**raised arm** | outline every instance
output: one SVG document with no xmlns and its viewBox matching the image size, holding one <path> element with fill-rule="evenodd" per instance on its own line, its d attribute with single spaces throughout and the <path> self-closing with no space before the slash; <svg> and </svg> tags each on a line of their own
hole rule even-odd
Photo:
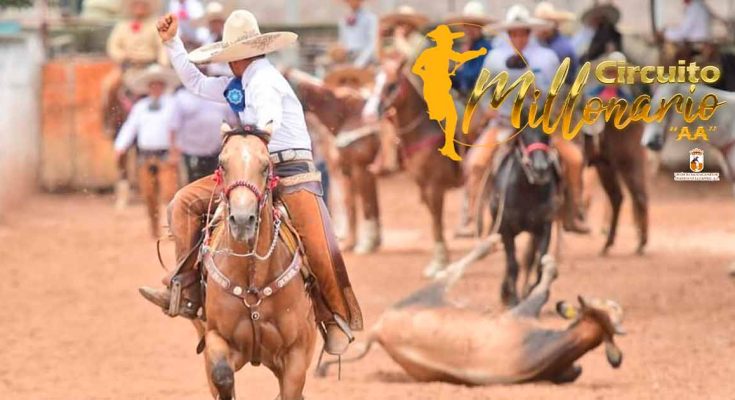
<svg viewBox="0 0 735 400">
<path fill-rule="evenodd" d="M 230 78 L 224 77 L 208 77 L 201 72 L 192 62 L 188 60 L 187 53 L 181 40 L 176 34 L 178 26 L 178 21 L 176 16 L 169 14 L 160 18 L 157 24 L 159 35 L 162 39 L 171 63 L 185 87 L 193 93 L 209 100 L 224 103 L 226 102 L 223 93 L 228 84 Z"/>
<path fill-rule="evenodd" d="M 488 53 L 486 48 L 481 48 L 477 50 L 472 50 L 461 53 L 452 51 L 450 56 L 451 60 L 460 63 L 464 63 L 475 58 L 482 56 Z"/>
</svg>

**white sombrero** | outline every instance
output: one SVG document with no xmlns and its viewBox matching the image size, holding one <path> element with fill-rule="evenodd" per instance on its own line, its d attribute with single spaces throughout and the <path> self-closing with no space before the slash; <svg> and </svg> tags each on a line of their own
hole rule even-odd
<svg viewBox="0 0 735 400">
<path fill-rule="evenodd" d="M 122 0 L 122 10 L 124 14 L 129 15 L 130 13 L 132 4 L 139 2 L 148 3 L 150 12 L 149 15 L 153 15 L 158 14 L 162 7 L 162 2 L 159 0 Z"/>
<path fill-rule="evenodd" d="M 473 0 L 467 3 L 464 7 L 462 13 L 450 17 L 443 22 L 447 24 L 468 24 L 484 26 L 496 21 L 496 19 L 489 17 L 485 12 L 483 4 L 481 2 Z"/>
<path fill-rule="evenodd" d="M 501 31 L 506 31 L 516 29 L 539 29 L 550 28 L 553 26 L 550 22 L 537 18 L 531 17 L 529 10 L 525 6 L 519 5 L 513 5 L 508 10 L 504 21 L 488 26 L 488 30 L 496 32 Z"/>
<path fill-rule="evenodd" d="M 188 58 L 192 63 L 230 62 L 250 58 L 280 50 L 296 42 L 298 35 L 292 32 L 277 32 L 261 33 L 256 18 L 251 12 L 244 10 L 236 10 L 229 15 L 224 24 L 223 41 L 202 46 L 188 54 Z"/>
<path fill-rule="evenodd" d="M 195 26 L 206 26 L 211 20 L 218 19 L 224 21 L 227 17 L 224 6 L 220 2 L 214 1 L 207 4 L 204 15 L 193 22 Z"/>
<path fill-rule="evenodd" d="M 541 19 L 550 21 L 558 23 L 564 22 L 571 21 L 575 19 L 575 14 L 571 12 L 563 10 L 557 10 L 555 6 L 551 3 L 547 1 L 543 1 L 538 3 L 534 10 L 534 17 Z"/>
<path fill-rule="evenodd" d="M 416 28 L 420 28 L 429 22 L 429 18 L 426 16 L 416 11 L 412 6 L 403 5 L 398 7 L 395 12 L 388 13 L 379 19 L 384 26 L 394 26 L 398 24 L 407 24 L 415 26 Z"/>
<path fill-rule="evenodd" d="M 162 82 L 166 87 L 166 91 L 171 91 L 179 86 L 180 82 L 175 72 L 170 68 L 162 66 L 158 64 L 152 64 L 139 73 L 129 77 L 129 82 L 126 82 L 128 87 L 137 94 L 144 94 L 148 93 L 150 83 L 155 82 Z"/>
</svg>

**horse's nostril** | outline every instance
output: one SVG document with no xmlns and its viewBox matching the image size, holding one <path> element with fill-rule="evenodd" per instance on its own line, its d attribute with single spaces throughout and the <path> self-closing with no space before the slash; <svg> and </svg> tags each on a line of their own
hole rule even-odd
<svg viewBox="0 0 735 400">
<path fill-rule="evenodd" d="M 256 222 L 256 218 L 255 215 L 250 215 L 248 218 L 248 224 L 251 225 L 255 223 Z"/>
</svg>

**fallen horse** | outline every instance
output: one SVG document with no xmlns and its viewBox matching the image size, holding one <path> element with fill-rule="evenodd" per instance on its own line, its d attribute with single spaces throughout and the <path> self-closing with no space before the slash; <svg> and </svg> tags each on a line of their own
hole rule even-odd
<svg viewBox="0 0 735 400">
<path fill-rule="evenodd" d="M 451 306 L 444 298 L 449 278 L 434 283 L 415 292 L 386 311 L 369 333 L 369 337 L 361 354 L 341 362 L 357 361 L 367 355 L 374 343 L 380 344 L 394 361 L 398 363 L 411 377 L 419 381 L 441 381 L 460 384 L 477 385 L 522 383 L 531 381 L 572 382 L 580 376 L 582 370 L 575 361 L 604 342 L 608 363 L 616 369 L 622 362 L 622 353 L 614 342 L 614 336 L 622 333 L 622 307 L 610 300 L 589 300 L 579 296 L 579 307 L 566 302 L 557 303 L 557 313 L 573 321 L 564 331 L 544 327 L 538 319 L 540 311 L 548 300 L 550 283 L 556 278 L 556 267 L 552 257 L 547 255 L 542 261 L 542 279 L 527 298 L 513 308 L 493 318 L 480 312 Z M 317 371 L 318 375 L 325 376 L 330 365 L 337 361 L 322 364 Z"/>
</svg>

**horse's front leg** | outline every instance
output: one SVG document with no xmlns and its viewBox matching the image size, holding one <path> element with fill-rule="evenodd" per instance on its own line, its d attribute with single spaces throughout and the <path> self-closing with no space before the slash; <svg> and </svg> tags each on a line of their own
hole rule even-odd
<svg viewBox="0 0 735 400">
<path fill-rule="evenodd" d="M 366 167 L 358 165 L 351 171 L 354 178 L 354 184 L 361 198 L 362 209 L 364 217 L 359 234 L 355 252 L 359 254 L 364 254 L 373 252 L 381 245 L 381 239 L 378 198 L 377 191 L 377 182 L 374 174 L 368 171 Z"/>
<path fill-rule="evenodd" d="M 428 182 L 422 189 L 422 199 L 427 206 L 431 215 L 432 223 L 432 229 L 434 244 L 433 256 L 429 265 L 424 269 L 423 273 L 424 277 L 429 278 L 433 277 L 447 266 L 449 262 L 449 255 L 444 236 L 443 227 L 443 217 L 444 189 L 437 183 Z"/>
<path fill-rule="evenodd" d="M 205 367 L 210 390 L 214 399 L 219 400 L 231 400 L 235 399 L 234 373 L 234 368 L 231 361 L 229 345 L 217 332 L 212 330 L 207 332 L 206 336 L 205 361 Z"/>
<path fill-rule="evenodd" d="M 601 253 L 603 256 L 607 254 L 615 239 L 619 215 L 623 197 L 622 190 L 616 176 L 612 165 L 606 162 L 599 162 L 596 166 L 600 180 L 610 202 L 612 208 L 612 212 L 609 221 L 608 237 Z"/>
<path fill-rule="evenodd" d="M 502 232 L 502 238 L 506 255 L 506 273 L 501 288 L 501 298 L 502 302 L 506 307 L 510 308 L 518 304 L 519 300 L 517 295 L 517 291 L 516 287 L 518 274 L 518 262 L 516 258 L 515 251 L 514 235 L 507 232 Z"/>
<path fill-rule="evenodd" d="M 294 349 L 285 357 L 283 368 L 278 374 L 280 393 L 278 400 L 303 400 L 303 389 L 305 385 L 307 371 L 309 366 L 311 352 Z"/>
</svg>

